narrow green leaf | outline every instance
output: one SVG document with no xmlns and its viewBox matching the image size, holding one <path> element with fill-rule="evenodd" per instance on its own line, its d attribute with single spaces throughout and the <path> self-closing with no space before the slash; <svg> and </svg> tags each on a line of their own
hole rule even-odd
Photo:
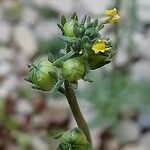
<svg viewBox="0 0 150 150">
<path fill-rule="evenodd" d="M 97 27 L 98 23 L 98 19 L 95 19 L 93 23 L 93 26 L 96 27 Z"/>
<path fill-rule="evenodd" d="M 61 24 L 57 23 L 57 26 L 62 30 L 60 31 L 64 32 L 63 26 Z"/>
<path fill-rule="evenodd" d="M 87 28 L 89 28 L 93 27 L 93 22 L 88 22 L 87 24 Z"/>
<path fill-rule="evenodd" d="M 54 94 L 58 91 L 61 86 L 63 82 L 63 80 L 59 79 L 53 88 L 51 92 L 53 94 Z"/>
<path fill-rule="evenodd" d="M 84 25 L 86 21 L 87 16 L 85 15 L 81 21 L 81 25 Z"/>
<path fill-rule="evenodd" d="M 31 82 L 31 79 L 29 75 L 24 78 L 27 82 Z"/>
<path fill-rule="evenodd" d="M 55 60 L 54 55 L 53 57 L 52 53 L 49 53 L 48 56 L 48 60 L 53 63 Z"/>
<path fill-rule="evenodd" d="M 76 25 L 74 25 L 74 29 L 73 29 L 76 37 L 80 37 L 81 33 L 79 27 Z"/>
<path fill-rule="evenodd" d="M 71 19 L 75 19 L 76 20 L 77 13 L 74 13 L 71 17 Z"/>
<path fill-rule="evenodd" d="M 99 25 L 98 29 L 100 30 L 105 27 L 104 26 L 103 24 L 102 24 L 103 25 Z"/>
<path fill-rule="evenodd" d="M 64 15 L 62 15 L 61 18 L 61 24 L 63 27 L 66 22 L 66 19 Z"/>
<path fill-rule="evenodd" d="M 91 21 L 91 17 L 89 15 L 87 18 L 87 23 L 90 23 Z"/>
<path fill-rule="evenodd" d="M 62 133 L 58 133 L 58 134 L 53 136 L 54 139 L 58 139 L 62 136 L 63 132 Z"/>
</svg>

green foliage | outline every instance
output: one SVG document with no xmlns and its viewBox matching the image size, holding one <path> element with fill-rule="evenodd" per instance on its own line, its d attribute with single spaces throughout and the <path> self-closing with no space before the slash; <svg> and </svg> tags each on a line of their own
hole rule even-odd
<svg viewBox="0 0 150 150">
<path fill-rule="evenodd" d="M 81 97 L 86 98 L 93 106 L 97 113 L 97 115 L 90 123 L 92 127 L 98 126 L 103 123 L 106 122 L 111 124 L 112 125 L 116 125 L 118 122 L 118 116 L 120 112 L 122 107 L 126 106 L 132 108 L 136 108 L 140 109 L 143 106 L 149 106 L 149 101 L 148 97 L 150 97 L 150 92 L 146 89 L 150 89 L 150 81 L 145 81 L 133 82 L 128 76 L 121 74 L 123 73 L 118 72 L 113 77 L 109 75 L 96 73 L 98 74 L 93 75 L 94 83 L 93 81 L 92 87 L 87 88 L 85 91 L 82 91 Z"/>
</svg>

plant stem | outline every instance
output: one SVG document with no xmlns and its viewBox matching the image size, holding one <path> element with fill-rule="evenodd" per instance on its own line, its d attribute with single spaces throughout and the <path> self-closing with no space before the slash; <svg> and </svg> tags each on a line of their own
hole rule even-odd
<svg viewBox="0 0 150 150">
<path fill-rule="evenodd" d="M 89 143 L 91 143 L 91 139 L 89 129 L 87 124 L 83 116 L 77 101 L 73 88 L 70 86 L 69 82 L 66 81 L 64 82 L 65 86 L 66 96 L 71 109 L 74 117 L 78 126 L 84 133 Z"/>
<path fill-rule="evenodd" d="M 75 53 L 73 50 L 71 51 L 62 57 L 53 62 L 53 65 L 57 66 L 62 65 L 62 62 L 68 59 L 74 55 Z"/>
</svg>

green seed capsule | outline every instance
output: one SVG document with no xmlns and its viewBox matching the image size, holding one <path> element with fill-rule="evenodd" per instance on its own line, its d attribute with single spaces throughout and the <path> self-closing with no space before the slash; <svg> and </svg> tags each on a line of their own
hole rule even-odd
<svg viewBox="0 0 150 150">
<path fill-rule="evenodd" d="M 69 144 L 78 146 L 79 145 L 86 145 L 88 143 L 85 135 L 80 128 L 76 128 L 69 130 L 63 133 L 63 134 L 60 139 L 62 143 L 68 143 Z"/>
<path fill-rule="evenodd" d="M 74 25 L 76 21 L 72 19 L 68 21 L 64 24 L 63 30 L 64 28 L 64 35 L 67 36 L 71 37 L 75 37 L 74 30 Z"/>
<path fill-rule="evenodd" d="M 72 58 L 68 60 L 67 60 L 63 63 L 62 70 L 62 74 L 65 80 L 66 79 L 67 81 L 74 82 L 75 82 L 79 80 L 80 79 L 82 79 L 85 73 L 85 67 L 83 61 L 83 60 L 78 57 L 74 58 Z"/>
<path fill-rule="evenodd" d="M 30 82 L 31 82 L 38 88 L 42 90 L 51 90 L 53 88 L 57 81 L 57 71 L 56 69 L 51 62 L 50 62 L 46 59 L 42 59 L 35 61 L 31 66 L 28 74 L 28 78 L 30 78 Z"/>
</svg>

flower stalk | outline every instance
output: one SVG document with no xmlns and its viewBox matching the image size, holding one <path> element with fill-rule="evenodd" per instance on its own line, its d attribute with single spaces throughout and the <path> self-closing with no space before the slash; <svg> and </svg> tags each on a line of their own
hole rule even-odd
<svg viewBox="0 0 150 150">
<path fill-rule="evenodd" d="M 78 126 L 84 133 L 89 143 L 91 143 L 91 138 L 88 126 L 83 116 L 78 103 L 73 89 L 69 83 L 70 82 L 65 81 L 64 83 L 65 85 L 65 89 L 66 97 L 70 106 L 71 109 L 74 117 Z"/>
</svg>

